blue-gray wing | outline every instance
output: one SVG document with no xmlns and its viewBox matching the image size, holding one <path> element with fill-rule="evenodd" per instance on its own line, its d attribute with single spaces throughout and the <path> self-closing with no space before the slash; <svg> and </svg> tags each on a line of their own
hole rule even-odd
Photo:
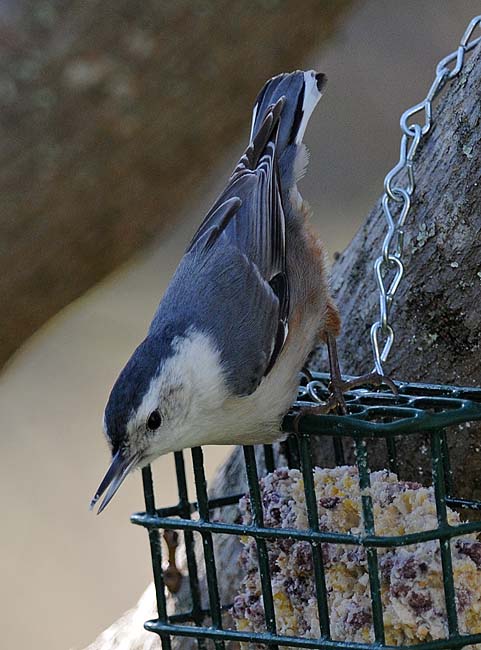
<svg viewBox="0 0 481 650">
<path fill-rule="evenodd" d="M 272 367 L 280 352 L 287 336 L 289 304 L 289 290 L 286 268 L 285 218 L 279 186 L 276 152 L 277 136 L 283 103 L 282 98 L 268 112 L 259 130 L 235 169 L 226 188 L 207 215 L 187 250 L 187 257 L 194 256 L 198 266 L 216 270 L 216 297 L 224 313 L 229 315 L 231 322 L 227 325 L 224 320 L 215 335 L 221 349 L 225 366 L 236 375 L 236 391 L 242 395 L 252 392 Z"/>
</svg>

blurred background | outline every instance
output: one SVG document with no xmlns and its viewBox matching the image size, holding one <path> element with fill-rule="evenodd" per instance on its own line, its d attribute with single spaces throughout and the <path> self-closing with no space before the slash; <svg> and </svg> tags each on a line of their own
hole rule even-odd
<svg viewBox="0 0 481 650">
<path fill-rule="evenodd" d="M 0 2 L 0 90 L 2 138 L 0 251 L 1 359 L 7 362 L 0 377 L 2 552 L 0 556 L 2 641 L 3 647 L 61 649 L 82 648 L 126 609 L 133 605 L 151 578 L 146 533 L 129 524 L 129 513 L 143 508 L 140 473 L 133 474 L 100 519 L 88 512 L 88 503 L 110 459 L 101 431 L 102 411 L 114 379 L 143 335 L 182 252 L 247 142 L 251 107 L 257 91 L 271 74 L 306 66 L 325 72 L 330 81 L 305 137 L 311 151 L 310 169 L 300 188 L 314 210 L 314 220 L 332 256 L 346 245 L 381 192 L 384 174 L 397 161 L 400 112 L 425 97 L 437 61 L 454 49 L 469 19 L 479 11 L 479 2 L 468 0 L 371 0 L 348 2 L 262 0 L 231 7 L 225 2 L 128 3 L 124 2 L 4 2 Z M 159 506 L 177 501 L 172 458 L 162 458 L 154 466 Z M 205 449 L 208 476 L 229 452 L 228 448 Z"/>
</svg>

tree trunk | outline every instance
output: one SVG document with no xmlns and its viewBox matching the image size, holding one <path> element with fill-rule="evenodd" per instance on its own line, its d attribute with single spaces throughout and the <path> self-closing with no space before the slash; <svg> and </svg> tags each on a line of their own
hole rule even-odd
<svg viewBox="0 0 481 650">
<path fill-rule="evenodd" d="M 396 341 L 386 369 L 394 379 L 470 385 L 481 385 L 479 297 L 481 293 L 481 196 L 480 174 L 481 164 L 481 50 L 479 46 L 466 65 L 464 73 L 445 93 L 444 98 L 434 111 L 435 125 L 416 159 L 417 181 L 412 214 L 406 226 L 405 261 L 407 273 L 397 294 L 393 313 Z M 378 296 L 373 273 L 373 261 L 378 256 L 386 229 L 379 202 L 354 239 L 333 267 L 333 290 L 343 318 L 343 332 L 339 340 L 344 372 L 356 374 L 370 370 L 373 365 L 369 339 L 370 324 L 377 316 Z M 450 444 L 458 496 L 481 498 L 481 428 L 479 424 L 456 428 L 456 444 Z M 215 547 L 222 602 L 229 603 L 242 576 L 237 563 L 239 543 L 234 536 L 222 536 Z M 146 595 L 144 600 L 148 607 L 134 609 L 129 617 L 116 622 L 107 633 L 122 638 L 129 633 L 131 641 L 121 647 L 134 650 L 154 643 L 151 636 L 138 627 L 138 637 L 133 633 L 133 625 L 144 616 L 151 617 L 154 610 L 153 598 Z M 246 490 L 241 450 L 237 449 L 220 470 L 211 490 L 212 495 L 224 495 Z M 407 436 L 399 452 L 402 478 L 422 480 L 423 462 L 419 457 L 419 437 Z M 170 611 L 185 611 L 189 609 L 188 586 L 184 578 L 181 593 L 168 597 Z M 316 369 L 327 369 L 321 352 L 314 356 L 311 366 Z M 174 648 L 194 648 L 187 639 L 175 639 Z M 108 650 L 100 636 L 89 650 Z M 235 510 L 221 515 L 228 518 L 235 517 Z M 373 450 L 372 463 L 380 462 Z M 181 556 L 180 564 L 185 571 L 185 559 Z M 120 646 L 111 643 L 109 650 Z"/>
<path fill-rule="evenodd" d="M 1 139 L 0 191 L 4 216 L 0 224 L 0 303 L 4 314 L 0 344 L 0 367 L 25 339 L 65 305 L 76 298 L 152 240 L 176 215 L 188 198 L 193 201 L 209 169 L 218 163 L 228 146 L 247 127 L 246 98 L 253 99 L 267 77 L 299 64 L 310 50 L 328 37 L 350 1 L 307 0 L 300 5 L 296 1 L 237 3 L 220 0 L 214 3 L 176 1 L 131 3 L 127 0 L 45 2 L 27 1 L 3 5 L 0 26 L 0 67 Z"/>
<path fill-rule="evenodd" d="M 406 272 L 395 298 L 392 316 L 396 340 L 384 370 L 394 378 L 411 381 L 473 386 L 481 384 L 481 319 L 479 309 L 481 285 L 481 50 L 479 46 L 466 64 L 465 72 L 447 90 L 439 106 L 434 109 L 434 127 L 420 150 L 415 162 L 416 185 L 411 216 L 405 228 L 404 261 Z M 369 331 L 372 321 L 377 320 L 379 298 L 373 270 L 373 261 L 380 254 L 382 242 L 387 230 L 379 201 L 364 225 L 337 261 L 333 269 L 332 284 L 336 301 L 340 308 L 343 324 L 339 345 L 343 370 L 348 374 L 360 374 L 373 368 Z M 448 438 L 458 493 L 467 498 L 481 498 L 481 427 L 468 425 L 454 430 Z M 399 446 L 400 474 L 410 480 L 423 480 L 430 461 L 427 455 L 421 456 L 418 451 L 421 442 L 419 436 L 407 436 Z M 313 367 L 325 367 L 321 350 L 313 359 Z M 382 457 L 373 450 L 372 463 L 379 466 Z"/>
</svg>

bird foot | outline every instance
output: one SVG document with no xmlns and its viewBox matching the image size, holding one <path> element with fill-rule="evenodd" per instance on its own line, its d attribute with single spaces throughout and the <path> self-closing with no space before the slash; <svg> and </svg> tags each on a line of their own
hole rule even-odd
<svg viewBox="0 0 481 650">
<path fill-rule="evenodd" d="M 175 593 L 179 591 L 183 577 L 176 565 L 176 549 L 178 545 L 178 534 L 175 530 L 166 529 L 163 536 L 168 549 L 168 566 L 163 572 L 164 582 L 166 587 L 171 593 Z"/>
<path fill-rule="evenodd" d="M 347 407 L 343 394 L 358 387 L 367 385 L 377 387 L 385 384 L 391 390 L 394 395 L 398 395 L 398 390 L 395 384 L 389 377 L 380 374 L 376 372 L 371 372 L 350 380 L 343 380 L 340 378 L 332 378 L 329 384 L 330 396 L 327 403 L 333 405 L 332 409 L 337 407 L 341 414 L 347 414 Z"/>
<path fill-rule="evenodd" d="M 298 425 L 300 418 L 307 414 L 318 415 L 324 415 L 336 411 L 344 416 L 349 412 L 343 394 L 358 387 L 368 385 L 376 387 L 383 385 L 387 385 L 394 395 L 398 395 L 398 390 L 395 384 L 389 377 L 373 372 L 355 378 L 350 380 L 344 380 L 339 377 L 332 377 L 328 386 L 330 394 L 326 402 L 316 405 L 301 408 L 295 417 L 294 426 L 295 433 L 298 433 Z"/>
<path fill-rule="evenodd" d="M 382 375 L 376 372 L 368 373 L 350 380 L 340 382 L 342 391 L 346 392 L 355 388 L 366 385 L 378 387 L 384 385 L 385 385 L 391 390 L 393 394 L 397 396 L 399 393 L 398 389 L 392 379 L 385 375 Z"/>
</svg>

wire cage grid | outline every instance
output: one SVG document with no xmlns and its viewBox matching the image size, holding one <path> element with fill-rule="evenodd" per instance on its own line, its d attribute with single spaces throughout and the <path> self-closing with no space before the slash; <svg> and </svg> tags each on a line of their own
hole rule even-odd
<svg viewBox="0 0 481 650">
<path fill-rule="evenodd" d="M 444 650 L 481 642 L 481 634 L 460 634 L 459 629 L 451 554 L 451 539 L 467 534 L 481 532 L 481 521 L 462 522 L 454 526 L 448 523 L 447 506 L 481 510 L 481 502 L 455 495 L 447 441 L 446 427 L 481 419 L 481 389 L 417 384 L 398 383 L 399 396 L 362 389 L 348 393 L 348 414 L 343 416 L 306 414 L 298 420 L 298 434 L 289 436 L 289 467 L 299 467 L 302 473 L 309 529 L 275 528 L 265 525 L 258 471 L 254 446 L 243 447 L 252 514 L 252 524 L 211 521 L 211 510 L 238 503 L 243 494 L 233 494 L 209 500 L 201 447 L 191 449 L 197 502 L 189 502 L 183 451 L 175 454 L 179 501 L 175 506 L 156 510 L 151 467 L 142 469 L 146 511 L 132 515 L 131 521 L 146 528 L 149 534 L 159 619 L 145 622 L 146 629 L 159 634 L 164 650 L 172 648 L 171 636 L 194 637 L 200 649 L 207 648 L 207 640 L 211 640 L 217 650 L 225 649 L 228 640 L 272 647 L 324 648 L 330 650 L 372 650 L 376 648 L 415 648 L 419 650 Z M 401 646 L 388 646 L 385 640 L 378 555 L 378 550 L 425 542 L 439 539 L 448 635 L 443 639 Z M 390 536 L 376 534 L 372 499 L 370 493 L 370 472 L 367 442 L 375 438 L 385 441 L 387 463 L 390 471 L 398 473 L 396 436 L 425 433 L 430 439 L 432 476 L 438 525 L 435 529 Z M 309 542 L 311 548 L 320 632 L 319 638 L 280 635 L 277 629 L 268 553 L 268 541 L 287 538 Z M 365 548 L 370 591 L 374 643 L 363 643 L 338 640 L 331 637 L 328 602 L 322 547 L 325 543 L 357 546 Z M 218 534 L 249 536 L 255 539 L 265 619 L 265 633 L 223 628 L 222 613 L 230 607 L 220 602 L 213 539 Z M 320 530 L 313 474 L 311 442 L 316 437 L 331 437 L 336 465 L 345 465 L 343 439 L 353 441 L 360 490 L 363 533 L 358 535 Z M 162 563 L 162 553 L 159 529 L 182 530 L 184 535 L 191 601 L 190 611 L 168 617 Z M 317 397 L 327 391 L 328 375 L 314 372 L 312 382 L 301 387 L 295 407 L 284 419 L 283 430 L 292 432 L 297 410 L 313 400 L 313 385 Z M 201 535 L 204 558 L 209 607 L 202 608 L 197 562 L 194 546 L 194 531 Z M 268 473 L 275 470 L 274 454 L 271 445 L 264 445 L 264 463 Z M 195 511 L 199 519 L 190 518 Z"/>
</svg>

